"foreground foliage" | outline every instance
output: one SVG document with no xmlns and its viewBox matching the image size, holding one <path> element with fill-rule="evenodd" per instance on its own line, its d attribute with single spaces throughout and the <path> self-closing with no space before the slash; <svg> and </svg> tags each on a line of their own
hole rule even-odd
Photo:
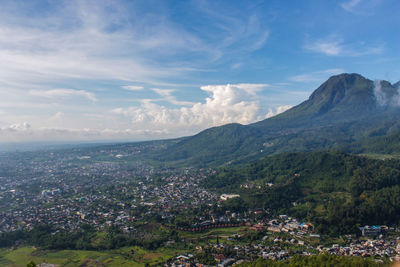
<svg viewBox="0 0 400 267">
<path fill-rule="evenodd" d="M 278 261 L 263 260 L 261 259 L 254 262 L 241 264 L 240 266 L 247 267 L 253 266 L 256 267 L 261 267 L 265 266 L 272 267 L 305 267 L 303 266 L 312 267 L 350 267 L 354 266 L 359 267 L 377 267 L 390 266 L 384 263 L 376 262 L 372 259 L 364 259 L 359 257 L 355 257 L 337 256 L 329 254 L 321 254 L 314 256 L 295 256 L 291 259 Z"/>
</svg>

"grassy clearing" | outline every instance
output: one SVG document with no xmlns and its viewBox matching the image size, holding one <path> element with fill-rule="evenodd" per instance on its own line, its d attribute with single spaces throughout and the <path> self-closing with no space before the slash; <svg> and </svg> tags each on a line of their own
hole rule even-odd
<svg viewBox="0 0 400 267">
<path fill-rule="evenodd" d="M 250 227 L 243 226 L 241 227 L 236 227 L 220 228 L 216 228 L 208 230 L 201 232 L 180 232 L 179 236 L 183 238 L 201 238 L 220 235 L 218 236 L 228 236 L 243 232 L 244 231 Z"/>
</svg>

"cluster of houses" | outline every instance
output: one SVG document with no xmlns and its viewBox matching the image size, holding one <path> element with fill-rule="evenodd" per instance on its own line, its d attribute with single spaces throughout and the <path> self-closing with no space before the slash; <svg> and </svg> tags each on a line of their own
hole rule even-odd
<svg viewBox="0 0 400 267">
<path fill-rule="evenodd" d="M 320 236 L 313 233 L 313 229 L 311 223 L 302 223 L 293 218 L 283 215 L 274 219 L 266 220 L 251 224 L 247 223 L 248 227 L 246 232 L 234 235 L 227 238 L 226 243 L 210 243 L 204 246 L 197 246 L 195 253 L 187 255 L 180 255 L 172 259 L 168 262 L 167 266 L 206 266 L 195 256 L 204 250 L 208 251 L 212 251 L 212 255 L 217 266 L 227 266 L 236 265 L 241 263 L 259 258 L 274 260 L 280 260 L 289 258 L 299 253 L 293 251 L 301 251 L 300 253 L 304 255 L 315 255 L 321 253 L 328 253 L 336 255 L 349 256 L 372 257 L 379 261 L 389 258 L 392 261 L 400 261 L 400 238 L 385 236 L 382 235 L 383 231 L 368 232 L 369 236 L 364 236 L 357 238 L 354 236 L 348 236 L 348 242 L 344 245 L 333 244 L 328 246 L 318 244 Z M 239 239 L 252 231 L 261 231 L 266 234 L 261 239 L 245 243 Z M 373 229 L 384 228 L 388 231 L 395 231 L 395 229 L 374 226 Z M 372 228 L 365 225 L 365 229 Z M 228 254 L 224 253 L 228 250 Z"/>
<path fill-rule="evenodd" d="M 288 244 L 290 245 L 291 240 L 281 240 L 281 244 L 266 245 L 262 242 L 257 244 L 237 245 L 218 244 L 208 245 L 213 247 L 215 253 L 212 254 L 217 266 L 223 267 L 240 264 L 246 261 L 251 261 L 260 258 L 275 260 L 281 260 L 289 258 L 298 253 L 294 253 L 292 250 L 288 249 Z M 309 245 L 302 245 L 303 249 L 301 254 L 306 256 L 315 255 L 319 253 L 326 253 L 347 256 L 372 257 L 381 262 L 385 259 L 389 258 L 392 262 L 400 260 L 400 248 L 399 241 L 371 240 L 367 240 L 355 244 L 351 244 L 347 247 L 342 247 L 336 244 L 335 244 L 330 247 L 325 247 L 320 245 L 316 248 L 312 247 Z M 206 266 L 196 258 L 196 253 L 194 254 L 180 255 L 172 259 L 166 266 Z M 235 251 L 234 255 L 226 256 L 220 252 L 227 248 Z M 202 250 L 200 246 L 197 250 Z"/>
<path fill-rule="evenodd" d="M 317 249 L 321 252 L 325 251 L 332 254 L 338 255 L 349 256 L 353 256 L 386 258 L 390 258 L 394 261 L 400 261 L 400 238 L 394 239 L 390 239 L 381 237 L 377 239 L 357 240 L 352 242 L 345 246 L 341 246 L 337 244 L 334 244 L 330 247 L 317 246 Z"/>
<path fill-rule="evenodd" d="M 96 156 L 89 153 L 88 155 L 74 155 L 68 154 L 63 157 L 49 156 L 49 161 L 32 161 L 10 167 L 10 174 L 17 173 L 16 177 L 0 177 L 1 186 L 0 191 L 0 233 L 18 230 L 30 230 L 36 225 L 45 223 L 66 231 L 73 231 L 77 229 L 83 224 L 89 224 L 98 229 L 111 225 L 119 225 L 126 232 L 131 231 L 133 221 L 141 220 L 143 216 L 152 215 L 159 215 L 165 218 L 170 216 L 171 211 L 180 211 L 194 206 L 209 205 L 218 201 L 218 196 L 203 189 L 197 184 L 207 175 L 207 170 L 193 172 L 189 169 L 180 170 L 172 169 L 152 169 L 135 162 L 125 165 L 118 162 L 100 162 L 90 160 Z M 131 212 L 138 209 L 142 212 Z M 118 160 L 121 154 L 116 154 Z M 11 160 L 10 164 L 16 163 Z"/>
</svg>

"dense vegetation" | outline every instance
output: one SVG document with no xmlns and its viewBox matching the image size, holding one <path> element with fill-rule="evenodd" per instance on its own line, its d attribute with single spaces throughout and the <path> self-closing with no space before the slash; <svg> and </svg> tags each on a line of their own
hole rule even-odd
<svg viewBox="0 0 400 267">
<path fill-rule="evenodd" d="M 392 225 L 400 223 L 400 160 L 380 160 L 346 154 L 341 152 L 301 152 L 299 153 L 288 153 L 268 157 L 251 164 L 240 166 L 220 169 L 217 174 L 206 179 L 202 185 L 220 192 L 234 192 L 241 195 L 241 199 L 233 199 L 223 203 L 226 208 L 237 210 L 247 208 L 263 208 L 274 214 L 287 213 L 294 216 L 312 221 L 320 233 L 333 235 L 357 232 L 357 226 L 381 224 Z"/>
<path fill-rule="evenodd" d="M 39 225 L 28 231 L 17 231 L 6 233 L 2 233 L 0 236 L 0 247 L 10 247 L 16 244 L 34 245 L 46 249 L 55 249 L 60 250 L 67 249 L 90 250 L 104 250 L 120 248 L 126 246 L 140 246 L 146 249 L 155 249 L 161 247 L 163 243 L 170 238 L 174 238 L 174 233 L 164 232 L 162 230 L 154 231 L 150 234 L 145 231 L 140 232 L 134 235 L 122 233 L 119 227 L 112 226 L 102 232 L 98 232 L 91 225 L 83 225 L 80 230 L 73 232 L 69 232 L 57 231 L 48 225 Z"/>
<path fill-rule="evenodd" d="M 312 267 L 319 267 L 323 266 L 328 267 L 349 267 L 353 266 L 362 267 L 379 267 L 388 266 L 388 264 L 376 262 L 372 259 L 366 259 L 359 257 L 355 257 L 337 256 L 330 254 L 321 254 L 314 256 L 295 256 L 287 260 L 274 261 L 268 260 L 264 260 L 260 259 L 254 262 L 241 264 L 240 266 L 247 267 L 253 266 L 256 267 L 262 267 L 266 266 L 271 267 L 301 267 L 305 266 Z"/>
</svg>

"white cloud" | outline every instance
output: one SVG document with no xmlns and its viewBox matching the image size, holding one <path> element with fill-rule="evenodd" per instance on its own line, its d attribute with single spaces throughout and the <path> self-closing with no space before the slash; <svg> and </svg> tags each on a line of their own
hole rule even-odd
<svg viewBox="0 0 400 267">
<path fill-rule="evenodd" d="M 343 69 L 338 68 L 336 69 L 330 69 L 318 71 L 313 72 L 304 74 L 296 75 L 289 78 L 291 81 L 298 82 L 310 83 L 311 82 L 321 82 L 325 80 L 331 76 L 334 75 L 340 74 L 345 72 L 345 70 Z"/>
<path fill-rule="evenodd" d="M 350 12 L 352 12 L 355 7 L 362 1 L 360 0 L 351 0 L 347 1 L 341 4 L 341 7 L 347 11 Z"/>
<path fill-rule="evenodd" d="M 84 97 L 93 102 L 97 101 L 97 99 L 93 93 L 88 92 L 84 90 L 64 89 L 54 89 L 50 90 L 31 90 L 29 91 L 29 95 L 33 96 L 37 96 L 47 98 L 51 98 L 56 99 L 74 97 L 72 96 L 77 96 Z"/>
<path fill-rule="evenodd" d="M 0 59 L 0 83 L 20 83 L 21 86 L 42 83 L 62 81 L 66 79 L 94 79 L 131 81 L 155 84 L 162 82 L 165 78 L 178 77 L 194 71 L 210 69 L 209 63 L 224 56 L 261 48 L 267 40 L 269 32 L 262 24 L 262 19 L 254 15 L 238 17 L 226 15 L 216 24 L 212 36 L 186 29 L 184 24 L 170 20 L 167 9 L 151 9 L 141 10 L 140 4 L 135 8 L 136 4 L 116 1 L 64 1 L 58 5 L 51 5 L 52 12 L 47 12 L 33 18 L 26 15 L 27 4 L 15 2 L 7 2 L 7 8 L 0 9 Z M 140 87 L 126 86 L 126 90 L 136 90 Z M 186 60 L 186 54 L 190 52 L 190 59 Z M 216 16 L 222 17 L 219 11 Z"/>
<path fill-rule="evenodd" d="M 165 89 L 153 88 L 152 90 L 158 94 L 159 95 L 165 97 L 171 96 L 172 92 L 176 91 L 172 89 Z"/>
<path fill-rule="evenodd" d="M 265 117 L 260 108 L 257 97 L 257 92 L 268 85 L 265 84 L 229 84 L 225 85 L 211 85 L 200 87 L 209 94 L 204 103 L 200 102 L 191 104 L 190 106 L 177 108 L 169 108 L 165 106 L 157 104 L 150 100 L 142 102 L 141 106 L 125 108 L 117 108 L 110 111 L 114 114 L 125 116 L 130 118 L 133 126 L 138 127 L 145 125 L 150 129 L 174 131 L 178 134 L 187 132 L 194 133 L 199 130 L 209 127 L 235 122 L 245 124 L 250 123 Z M 169 97 L 174 90 L 162 90 L 156 89 L 157 93 L 165 97 Z"/>
<path fill-rule="evenodd" d="M 16 124 L 3 127 L 0 127 L 0 140 L 3 142 L 7 142 L 36 141 L 84 141 L 107 140 L 144 140 L 154 138 L 161 138 L 166 136 L 168 132 L 160 130 L 126 129 L 117 129 L 119 130 L 105 128 L 100 130 L 92 129 L 74 129 L 62 128 L 40 127 L 36 128 L 30 127 L 29 123 L 26 122 L 21 124 Z"/>
<path fill-rule="evenodd" d="M 269 118 L 275 116 L 288 110 L 294 106 L 288 105 L 284 105 L 282 106 L 278 106 L 278 107 L 274 109 L 270 108 L 268 113 L 266 114 L 265 118 Z"/>
<path fill-rule="evenodd" d="M 15 131 L 28 131 L 31 127 L 29 123 L 28 122 L 24 122 L 24 123 L 13 124 L 3 129 L 14 132 Z"/>
<path fill-rule="evenodd" d="M 384 50 L 384 43 L 378 43 L 368 44 L 364 42 L 350 43 L 346 43 L 342 37 L 335 35 L 330 35 L 328 37 L 306 42 L 304 46 L 305 49 L 314 52 L 324 54 L 328 56 L 346 56 L 355 57 L 369 55 L 377 54 L 381 54 Z"/>
<path fill-rule="evenodd" d="M 235 69 L 233 70 L 238 69 L 242 66 L 242 63 L 236 63 L 232 65 L 231 64 L 231 69 Z"/>
<path fill-rule="evenodd" d="M 192 64 L 180 62 L 162 64 L 157 58 L 171 57 L 178 54 L 182 55 L 187 52 L 199 52 L 204 58 L 213 57 L 213 49 L 209 47 L 201 40 L 181 27 L 167 20 L 162 16 L 153 16 L 151 12 L 144 14 L 135 14 L 125 10 L 123 4 L 117 1 L 110 2 L 96 1 L 94 5 L 91 1 L 66 1 L 62 4 L 53 6 L 52 12 L 48 12 L 41 17 L 30 18 L 22 11 L 27 5 L 15 3 L 7 13 L 7 9 L 0 10 L 0 69 L 0 82 L 16 82 L 29 86 L 33 84 L 60 81 L 67 79 L 95 79 L 156 82 L 165 77 L 172 77 L 196 70 Z M 127 23 L 134 18 L 135 23 Z"/>
<path fill-rule="evenodd" d="M 309 50 L 315 52 L 322 53 L 328 55 L 337 55 L 341 54 L 343 50 L 342 41 L 340 40 L 335 40 L 337 41 L 331 40 L 317 40 L 315 43 L 309 44 L 304 47 Z"/>
<path fill-rule="evenodd" d="M 382 0 L 348 0 L 346 1 L 341 3 L 340 6 L 346 11 L 353 14 L 358 15 L 370 16 L 375 14 L 377 11 L 377 6 L 383 2 Z"/>
<path fill-rule="evenodd" d="M 58 112 L 56 113 L 52 116 L 49 118 L 49 122 L 50 121 L 58 122 L 64 119 L 65 117 L 65 113 L 61 112 Z"/>
<path fill-rule="evenodd" d="M 390 95 L 385 92 L 382 88 L 382 81 L 380 80 L 375 80 L 374 85 L 374 89 L 373 89 L 375 97 L 377 104 L 381 106 L 385 106 L 400 107 L 400 88 L 396 88 L 396 90 L 394 94 L 390 96 Z"/>
<path fill-rule="evenodd" d="M 180 98 L 180 91 L 162 88 L 194 87 L 183 83 L 195 83 L 197 87 L 202 73 L 192 80 L 189 73 L 218 71 L 219 67 L 234 57 L 242 61 L 246 54 L 262 48 L 268 40 L 269 30 L 259 12 L 253 8 L 233 15 L 224 8 L 203 10 L 187 8 L 206 22 L 188 26 L 172 16 L 167 6 L 151 7 L 129 1 L 113 1 L 71 0 L 51 3 L 42 9 L 24 2 L 5 1 L 0 9 L 0 107 L 8 114 L 0 126 L 0 140 L 43 140 L 68 139 L 75 140 L 92 136 L 99 139 L 129 135 L 139 139 L 158 137 L 179 136 L 183 133 L 193 133 L 206 127 L 231 122 L 248 123 L 266 116 L 258 102 L 257 92 L 266 85 L 243 84 L 201 87 L 210 96 L 202 102 L 198 100 L 191 102 Z M 141 99 L 140 106 L 115 109 L 113 114 L 107 113 L 110 108 L 136 101 L 119 95 L 122 90 L 139 91 L 148 98 L 157 93 L 156 98 L 149 100 Z M 27 125 L 15 123 L 24 121 L 30 121 Z M 112 92 L 117 83 L 120 89 Z M 159 87 L 149 92 L 146 88 Z M 98 102 L 87 106 L 87 101 Z M 213 29 L 203 30 L 204 25 Z M 78 130 L 86 126 L 89 130 Z M 198 96 L 194 92 L 193 99 Z M 84 116 L 90 113 L 92 117 Z M 8 133 L 14 131 L 14 135 Z"/>
<path fill-rule="evenodd" d="M 144 89 L 144 87 L 142 86 L 134 86 L 130 85 L 132 86 L 122 86 L 123 89 L 133 91 L 139 91 Z"/>
<path fill-rule="evenodd" d="M 101 111 L 89 110 L 76 110 L 74 114 L 71 110 L 65 111 L 57 111 L 57 106 L 53 108 L 53 114 L 43 121 L 40 116 L 13 117 L 13 121 L 30 121 L 31 123 L 10 124 L 0 125 L 0 138 L 3 142 L 12 141 L 53 141 L 118 140 L 144 140 L 177 137 L 194 134 L 206 128 L 236 122 L 234 123 L 248 124 L 282 112 L 290 106 L 281 106 L 267 111 L 260 103 L 260 91 L 270 85 L 264 84 L 257 84 L 243 83 L 241 84 L 209 85 L 200 88 L 209 95 L 203 101 L 189 104 L 185 106 L 173 96 L 177 91 L 170 89 L 164 89 L 152 88 L 154 92 L 159 95 L 160 99 L 141 99 L 138 106 L 122 107 L 112 109 L 105 113 Z M 50 98 L 66 96 L 58 92 L 40 92 L 36 95 Z M 176 103 L 176 107 L 161 102 Z M 79 113 L 79 120 L 75 115 Z"/>
<path fill-rule="evenodd" d="M 220 2 L 212 1 L 193 1 L 195 13 L 193 15 L 206 18 L 209 23 L 206 29 L 201 29 L 206 32 L 210 39 L 217 40 L 210 48 L 212 47 L 214 52 L 214 60 L 217 60 L 221 58 L 226 54 L 247 53 L 261 49 L 266 43 L 270 34 L 269 28 L 265 25 L 265 18 L 260 17 L 258 13 L 253 11 L 249 14 L 243 10 L 239 13 L 235 14 L 229 13 L 230 8 L 229 4 L 226 6 Z"/>
<path fill-rule="evenodd" d="M 187 106 L 193 105 L 194 104 L 193 102 L 185 101 L 179 101 L 171 94 L 176 91 L 172 89 L 166 89 L 152 88 L 153 91 L 162 97 L 161 99 L 153 99 L 153 101 L 166 101 L 174 105 Z"/>
</svg>

